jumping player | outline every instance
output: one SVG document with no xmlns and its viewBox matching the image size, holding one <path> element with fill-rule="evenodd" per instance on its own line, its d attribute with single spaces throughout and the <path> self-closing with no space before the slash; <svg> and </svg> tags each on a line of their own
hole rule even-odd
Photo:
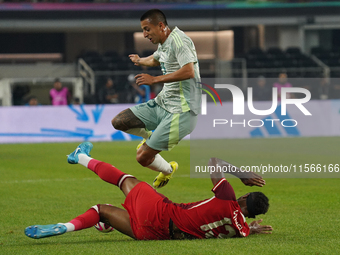
<svg viewBox="0 0 340 255">
<path fill-rule="evenodd" d="M 192 132 L 196 125 L 201 102 L 200 78 L 198 62 L 195 46 L 190 38 L 182 31 L 176 27 L 172 31 L 168 26 L 166 18 L 163 12 L 157 9 L 152 9 L 143 14 L 140 19 L 144 37 L 154 44 L 158 44 L 158 48 L 152 55 L 142 58 L 135 54 L 129 55 L 131 61 L 138 66 L 160 66 L 164 75 L 156 76 L 142 73 L 135 76 L 137 86 L 146 85 L 153 85 L 159 83 L 165 83 L 162 91 L 158 94 L 156 98 L 142 104 L 137 105 L 121 112 L 112 120 L 112 124 L 115 129 L 131 134 L 143 137 L 144 139 L 137 148 L 137 161 L 143 166 L 159 172 L 153 183 L 154 188 L 160 188 L 167 184 L 169 180 L 178 167 L 177 162 L 168 162 L 158 153 L 165 150 L 170 150 L 184 137 Z M 154 130 L 153 134 L 150 130 Z"/>
<path fill-rule="evenodd" d="M 211 172 L 211 179 L 214 186 L 212 190 L 215 195 L 209 199 L 191 203 L 173 203 L 168 198 L 154 190 L 150 185 L 122 172 L 113 166 L 89 157 L 89 153 L 93 146 L 90 142 L 84 142 L 78 146 L 76 150 L 68 156 L 68 162 L 85 166 L 94 172 L 103 180 L 119 187 L 126 196 L 123 206 L 126 210 L 114 206 L 102 204 L 95 205 L 83 214 L 66 223 L 61 223 L 50 225 L 34 225 L 26 228 L 25 233 L 28 237 L 37 239 L 66 233 L 92 227 L 100 221 L 106 223 L 122 233 L 138 240 L 156 240 L 179 239 L 245 237 L 250 234 L 265 233 L 271 233 L 273 227 L 266 225 L 260 225 L 262 220 L 253 221 L 248 226 L 245 217 L 253 218 L 257 215 L 266 213 L 269 206 L 267 197 L 262 192 L 254 192 L 248 193 L 236 199 L 234 191 L 230 184 L 224 177 L 222 172 Z M 262 187 L 266 182 L 258 175 L 253 173 L 245 178 L 237 171 L 229 172 L 239 177 L 245 185 Z M 213 157 L 209 162 L 209 166 L 232 166 L 228 163 Z"/>
</svg>

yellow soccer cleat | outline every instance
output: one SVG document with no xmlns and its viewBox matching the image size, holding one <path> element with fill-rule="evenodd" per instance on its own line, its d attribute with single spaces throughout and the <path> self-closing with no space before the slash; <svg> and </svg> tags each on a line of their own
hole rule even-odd
<svg viewBox="0 0 340 255">
<path fill-rule="evenodd" d="M 137 145 L 136 150 L 138 151 L 141 146 L 146 142 L 146 139 L 144 139 Z"/>
<path fill-rule="evenodd" d="M 170 174 L 166 175 L 164 175 L 161 171 L 159 174 L 154 180 L 153 183 L 154 188 L 160 188 L 165 186 L 169 181 L 178 168 L 178 163 L 174 161 L 170 162 L 169 163 L 173 170 Z"/>
<path fill-rule="evenodd" d="M 138 150 L 146 141 L 145 137 L 137 146 L 136 148 L 137 152 Z M 148 131 L 148 136 L 149 138 L 152 134 L 152 131 Z"/>
</svg>

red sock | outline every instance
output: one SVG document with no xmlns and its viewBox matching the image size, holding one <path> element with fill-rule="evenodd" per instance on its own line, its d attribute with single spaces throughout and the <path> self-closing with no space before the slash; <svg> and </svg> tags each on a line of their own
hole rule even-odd
<svg viewBox="0 0 340 255">
<path fill-rule="evenodd" d="M 103 180 L 107 182 L 115 185 L 119 187 L 119 189 L 122 183 L 126 178 L 127 177 L 134 177 L 132 176 L 124 173 L 115 167 L 110 164 L 93 159 L 92 158 L 88 164 L 88 168 L 94 172 Z"/>
<path fill-rule="evenodd" d="M 98 212 L 94 208 L 90 208 L 89 210 L 84 213 L 85 214 L 80 215 L 69 222 L 72 223 L 75 227 L 75 231 L 83 229 L 92 227 L 93 226 L 100 221 L 100 217 Z"/>
</svg>

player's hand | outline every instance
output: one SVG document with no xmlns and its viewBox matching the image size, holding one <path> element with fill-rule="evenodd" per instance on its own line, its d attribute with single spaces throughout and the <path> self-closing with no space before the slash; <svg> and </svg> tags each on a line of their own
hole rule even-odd
<svg viewBox="0 0 340 255">
<path fill-rule="evenodd" d="M 135 54 L 130 54 L 129 57 L 132 62 L 137 66 L 140 66 L 140 62 L 139 64 L 140 59 L 139 55 Z"/>
<path fill-rule="evenodd" d="M 136 82 L 136 83 L 138 86 L 143 85 L 153 85 L 154 83 L 154 77 L 148 74 L 146 74 L 142 73 L 144 74 L 139 74 L 135 76 Z"/>
<path fill-rule="evenodd" d="M 256 186 L 263 187 L 266 183 L 264 179 L 261 178 L 263 177 L 255 173 L 251 172 L 247 172 L 244 178 L 240 178 L 243 183 L 247 186 Z"/>
<path fill-rule="evenodd" d="M 272 226 L 268 225 L 261 225 L 259 224 L 263 221 L 261 218 L 260 220 L 254 221 L 249 224 L 250 232 L 249 234 L 271 234 L 273 230 Z"/>
</svg>

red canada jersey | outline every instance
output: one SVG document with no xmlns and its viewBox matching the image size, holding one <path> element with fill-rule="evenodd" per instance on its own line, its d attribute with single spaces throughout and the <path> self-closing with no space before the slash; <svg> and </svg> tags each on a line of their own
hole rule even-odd
<svg viewBox="0 0 340 255">
<path fill-rule="evenodd" d="M 223 178 L 214 186 L 212 190 L 216 195 L 211 198 L 199 202 L 183 204 L 169 203 L 167 213 L 168 211 L 170 217 L 178 228 L 183 231 L 199 238 L 219 238 L 244 237 L 249 235 L 249 228 L 247 223 L 235 196 L 234 190 L 227 180 Z"/>
</svg>

